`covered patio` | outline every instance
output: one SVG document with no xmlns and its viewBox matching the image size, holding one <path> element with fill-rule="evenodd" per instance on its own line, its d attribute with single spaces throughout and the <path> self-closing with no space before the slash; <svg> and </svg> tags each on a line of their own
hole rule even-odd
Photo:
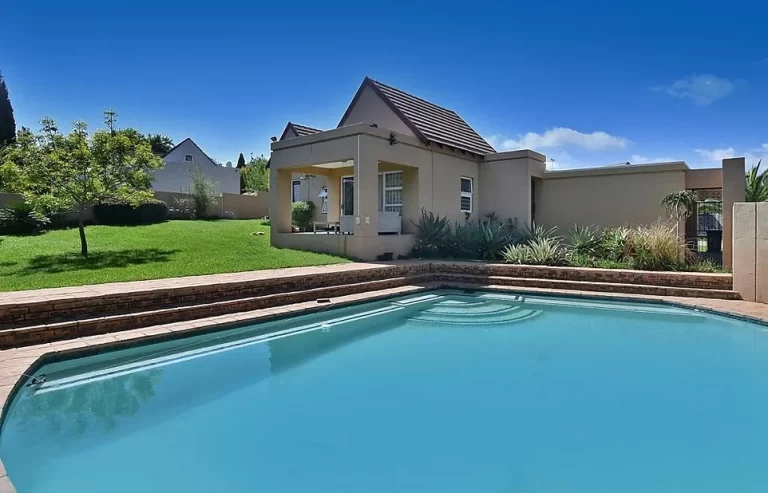
<svg viewBox="0 0 768 493">
<path fill-rule="evenodd" d="M 359 124 L 275 143 L 271 160 L 271 188 L 274 192 L 270 217 L 273 246 L 325 252 L 368 260 L 373 260 L 391 253 L 393 258 L 410 253 L 414 240 L 413 233 L 421 208 L 427 205 L 420 200 L 420 186 L 427 185 L 419 180 L 420 170 L 418 162 L 409 161 L 409 154 L 405 137 L 394 136 L 390 131 Z M 315 222 L 314 231 L 296 233 L 291 223 L 292 176 L 297 173 L 316 177 L 325 176 L 327 185 L 321 191 L 323 219 Z"/>
</svg>

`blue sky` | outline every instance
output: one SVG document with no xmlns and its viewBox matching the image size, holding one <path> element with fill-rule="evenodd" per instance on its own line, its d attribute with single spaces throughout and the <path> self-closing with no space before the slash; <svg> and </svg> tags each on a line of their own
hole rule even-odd
<svg viewBox="0 0 768 493">
<path fill-rule="evenodd" d="M 54 116 L 63 128 L 78 118 L 98 127 L 104 108 L 117 109 L 120 125 L 171 135 L 177 143 L 188 135 L 218 161 L 236 160 L 238 153 L 268 153 L 270 136 L 279 135 L 288 120 L 322 128 L 333 128 L 366 75 L 457 111 L 499 150 L 530 146 L 554 159 L 553 167 L 568 168 L 663 159 L 683 159 L 694 167 L 716 166 L 719 158 L 745 154 L 752 162 L 768 153 L 768 7 L 756 2 L 631 2 L 566 2 L 453 3 L 449 2 L 215 2 L 85 2 L 13 2 L 3 7 L 0 19 L 0 68 L 7 81 L 18 124 L 34 127 L 43 115 Z"/>
</svg>

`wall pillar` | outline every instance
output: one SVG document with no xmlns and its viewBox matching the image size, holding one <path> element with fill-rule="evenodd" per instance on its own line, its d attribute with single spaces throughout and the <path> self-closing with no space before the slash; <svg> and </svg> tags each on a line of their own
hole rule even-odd
<svg viewBox="0 0 768 493">
<path fill-rule="evenodd" d="M 734 261 L 732 267 L 733 277 L 733 288 L 747 301 L 756 301 L 756 207 L 756 203 L 737 203 L 732 206 L 733 228 L 732 252 Z"/>
<path fill-rule="evenodd" d="M 292 232 L 291 219 L 291 189 L 292 173 L 290 169 L 273 169 L 270 174 L 270 195 L 272 195 L 270 203 L 270 228 L 273 239 L 276 233 L 288 233 Z"/>
<path fill-rule="evenodd" d="M 756 222 L 755 233 L 756 238 L 755 259 L 755 280 L 756 301 L 763 303 L 768 303 L 768 202 L 755 203 L 756 212 L 755 217 Z"/>
<path fill-rule="evenodd" d="M 355 196 L 355 222 L 354 235 L 359 237 L 370 236 L 378 236 L 378 161 L 373 153 L 367 152 L 362 140 L 358 146 L 358 155 L 354 162 Z"/>
<path fill-rule="evenodd" d="M 745 175 L 745 157 L 725 159 L 722 162 L 722 199 L 723 221 L 723 267 L 728 268 L 733 267 L 733 246 L 734 242 L 733 229 L 733 218 L 734 204 L 738 202 L 744 202 L 746 182 Z"/>
</svg>

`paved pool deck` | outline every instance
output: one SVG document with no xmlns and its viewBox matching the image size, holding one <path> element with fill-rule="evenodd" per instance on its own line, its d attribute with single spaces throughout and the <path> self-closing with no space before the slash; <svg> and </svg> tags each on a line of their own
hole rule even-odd
<svg viewBox="0 0 768 493">
<path fill-rule="evenodd" d="M 319 309 L 317 302 L 304 302 L 272 308 L 198 319 L 131 330 L 0 351 L 0 408 L 5 410 L 13 390 L 30 368 L 44 356 L 66 357 L 111 350 L 142 343 L 193 334 L 203 328 L 217 327 L 222 329 L 242 324 L 258 322 Z M 132 282 L 4 293 L 0 293 L 0 304 L 24 301 L 35 301 L 66 296 L 97 296 L 107 293 L 116 293 L 202 284 L 335 272 L 341 273 L 357 269 L 383 268 L 392 263 L 355 263 L 347 264 L 296 268 Z M 745 301 L 698 298 L 628 294 L 486 285 L 458 284 L 457 288 L 478 288 L 541 295 L 563 295 L 594 299 L 649 301 L 660 301 L 680 306 L 725 314 L 768 324 L 768 305 Z M 332 306 L 342 306 L 441 287 L 441 283 L 425 283 L 332 298 Z M 15 490 L 0 460 L 0 493 L 15 493 Z"/>
</svg>

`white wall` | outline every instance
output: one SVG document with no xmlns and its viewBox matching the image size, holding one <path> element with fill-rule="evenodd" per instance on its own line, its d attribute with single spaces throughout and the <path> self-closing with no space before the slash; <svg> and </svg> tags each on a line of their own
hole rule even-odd
<svg viewBox="0 0 768 493">
<path fill-rule="evenodd" d="M 240 194 L 240 184 L 239 171 L 235 168 L 230 168 L 218 166 L 190 139 L 186 139 L 162 159 L 164 164 L 162 168 L 156 171 L 152 186 L 154 191 L 179 192 L 187 190 L 191 184 L 191 172 L 194 166 L 198 166 L 205 176 L 216 184 L 218 193 L 225 193 Z M 192 161 L 185 161 L 185 155 L 192 155 Z"/>
</svg>

